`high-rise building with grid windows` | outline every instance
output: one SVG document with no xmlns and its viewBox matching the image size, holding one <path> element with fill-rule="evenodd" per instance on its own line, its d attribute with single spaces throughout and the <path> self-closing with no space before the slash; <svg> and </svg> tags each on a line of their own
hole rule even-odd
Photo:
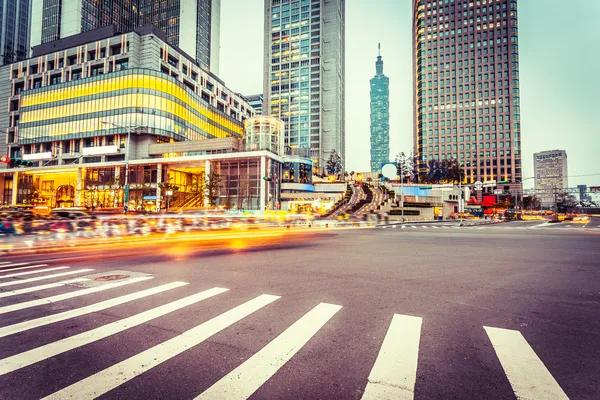
<svg viewBox="0 0 600 400">
<path fill-rule="evenodd" d="M 503 188 L 518 192 L 522 180 L 521 159 L 521 135 L 520 122 L 517 0 L 414 0 L 413 21 L 414 127 L 414 151 L 420 162 L 419 168 L 423 173 L 431 160 L 457 160 L 464 170 L 466 183 L 495 180 L 511 182 Z"/>
<path fill-rule="evenodd" d="M 338 152 L 344 163 L 345 157 L 344 118 L 345 84 L 344 40 L 345 34 L 345 0 L 265 0 L 264 92 L 264 114 L 278 117 L 285 122 L 285 144 L 287 149 L 294 148 L 294 153 L 312 157 L 315 168 L 322 170 L 333 151 Z"/>
<path fill-rule="evenodd" d="M 196 59 L 197 64 L 210 69 L 213 73 L 218 73 L 220 32 L 220 0 L 171 0 L 167 1 L 141 0 L 33 0 L 32 15 L 31 46 L 35 46 L 109 25 L 114 24 L 119 32 L 130 32 L 140 25 L 153 24 L 165 32 L 168 43 L 178 47 Z"/>
<path fill-rule="evenodd" d="M 0 0 L 0 65 L 8 64 L 14 62 L 23 60 L 27 58 L 29 53 L 29 35 L 30 13 L 31 0 Z"/>
<path fill-rule="evenodd" d="M 390 150 L 389 145 L 389 78 L 383 74 L 383 61 L 381 55 L 379 45 L 379 51 L 376 63 L 376 74 L 370 81 L 370 97 L 371 101 L 370 106 L 371 111 L 370 114 L 370 135 L 370 142 L 371 146 L 370 153 L 371 172 L 379 172 L 384 164 L 389 162 L 389 154 Z"/>
</svg>

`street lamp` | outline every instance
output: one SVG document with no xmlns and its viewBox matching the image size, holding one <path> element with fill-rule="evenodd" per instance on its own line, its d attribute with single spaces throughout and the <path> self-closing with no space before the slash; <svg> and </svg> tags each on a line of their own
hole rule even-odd
<svg viewBox="0 0 600 400">
<path fill-rule="evenodd" d="M 131 132 L 137 129 L 146 128 L 145 126 L 127 125 L 121 125 L 113 122 L 107 121 L 101 121 L 101 123 L 107 125 L 111 125 L 116 128 L 128 128 L 127 140 L 126 144 L 125 163 L 125 174 L 124 195 L 124 199 L 123 212 L 125 216 L 128 210 L 129 194 L 129 164 L 130 142 Z"/>
</svg>

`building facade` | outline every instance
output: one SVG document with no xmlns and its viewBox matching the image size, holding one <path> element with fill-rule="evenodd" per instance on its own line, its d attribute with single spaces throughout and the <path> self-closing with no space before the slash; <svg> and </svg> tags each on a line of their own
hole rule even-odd
<svg viewBox="0 0 600 400">
<path fill-rule="evenodd" d="M 306 149 L 302 153 L 308 155 L 313 161 L 315 169 L 323 170 L 332 152 L 337 152 L 345 161 L 345 56 L 345 0 L 265 0 L 264 91 L 264 113 L 284 120 L 286 135 L 286 147 Z"/>
<path fill-rule="evenodd" d="M 253 95 L 245 96 L 247 101 L 252 107 L 255 111 L 255 115 L 263 115 L 263 100 L 264 98 L 262 94 L 255 94 L 257 95 Z"/>
<path fill-rule="evenodd" d="M 180 0 L 159 2 L 151 0 L 124 0 L 120 1 L 108 0 L 31 0 L 33 4 L 32 11 L 31 45 L 35 46 L 96 29 L 109 25 L 115 25 L 118 32 L 124 33 L 132 31 L 139 26 L 152 24 L 164 31 L 168 44 L 179 47 L 195 58 L 199 65 L 218 73 L 220 33 L 220 0 Z M 188 39 L 180 41 L 180 37 Z"/>
<path fill-rule="evenodd" d="M 3 65 L 26 59 L 29 53 L 30 32 L 29 28 L 30 24 L 31 0 L 0 0 L 0 65 Z"/>
<path fill-rule="evenodd" d="M 260 180 L 261 171 L 281 168 L 281 157 L 267 151 L 243 152 L 244 120 L 255 114 L 244 98 L 232 91 L 215 75 L 196 65 L 195 59 L 167 43 L 161 30 L 150 25 L 125 34 L 118 33 L 113 25 L 35 47 L 32 58 L 0 68 L 0 87 L 8 89 L 0 95 L 7 106 L 0 110 L 0 121 L 6 124 L 4 154 L 35 163 L 33 167 L 0 166 L 0 204 L 44 204 L 50 207 L 74 205 L 98 208 L 128 204 L 130 208 L 159 208 L 164 202 L 160 186 L 169 183 L 179 186 L 177 204 L 184 205 L 208 201 L 202 189 L 208 179 L 221 179 L 212 205 L 238 199 L 244 185 L 244 207 L 264 207 L 269 198 L 265 186 Z M 127 202 L 123 185 L 127 164 L 129 166 L 130 195 Z"/>
<path fill-rule="evenodd" d="M 371 149 L 370 154 L 371 172 L 379 172 L 384 164 L 389 162 L 389 78 L 383 74 L 383 61 L 381 55 L 379 45 L 379 52 L 376 63 L 376 74 L 370 81 L 370 141 Z"/>
<path fill-rule="evenodd" d="M 540 200 L 542 207 L 547 208 L 553 207 L 555 198 L 555 193 L 559 192 L 563 189 L 568 188 L 568 178 L 567 155 L 566 151 L 562 150 L 553 150 L 551 151 L 545 151 L 534 154 L 535 191 Z"/>
<path fill-rule="evenodd" d="M 413 32 L 414 116 L 414 152 L 420 161 L 419 170 L 425 173 L 428 163 L 433 160 L 457 160 L 465 172 L 465 183 L 471 184 L 477 181 L 507 181 L 510 191 L 519 192 L 522 178 L 519 84 L 518 25 L 516 0 L 414 0 Z"/>
</svg>

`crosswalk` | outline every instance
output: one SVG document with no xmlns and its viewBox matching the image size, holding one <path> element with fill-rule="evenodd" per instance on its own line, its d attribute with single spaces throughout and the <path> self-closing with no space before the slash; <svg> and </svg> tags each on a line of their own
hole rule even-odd
<svg viewBox="0 0 600 400">
<path fill-rule="evenodd" d="M 464 230 L 510 230 L 518 230 L 567 231 L 572 232 L 593 230 L 598 231 L 600 227 L 591 225 L 587 226 L 579 225 L 565 225 L 543 224 L 531 225 L 525 226 L 513 225 L 509 223 L 503 224 L 494 224 L 467 226 L 460 226 L 456 224 L 441 225 L 427 224 L 412 224 L 396 224 L 384 225 L 379 228 L 384 229 L 416 229 L 429 231 L 452 232 L 457 229 Z"/>
<path fill-rule="evenodd" d="M 22 263 L 18 266 L 7 262 L 0 262 L 0 281 L 13 284 L 7 289 L 0 288 L 0 315 L 17 313 L 70 299 L 85 300 L 95 293 L 102 293 L 105 297 L 118 288 L 129 292 L 78 307 L 31 317 L 28 313 L 22 321 L 0 325 L 0 346 L 6 346 L 5 341 L 21 333 L 80 318 L 87 315 L 154 296 L 164 295 L 168 292 L 175 296 L 178 288 L 193 289 L 188 282 L 179 281 L 157 284 L 152 276 L 128 277 L 82 288 L 90 279 L 92 269 L 73 269 L 69 266 L 59 266 L 67 272 L 55 273 L 56 268 L 45 264 Z M 224 310 L 210 319 L 194 321 L 192 327 L 172 337 L 113 364 L 46 395 L 45 399 L 93 399 L 102 396 L 165 363 L 173 360 L 227 329 L 237 329 L 238 324 L 252 315 L 260 316 L 265 310 L 284 312 L 278 305 L 282 297 L 274 294 L 257 294 L 253 298 Z M 329 335 L 335 335 L 340 324 L 351 317 L 351 313 L 342 313 L 344 306 L 322 302 L 314 305 L 258 351 L 197 393 L 195 399 L 248 399 L 269 381 L 309 343 Z M 418 316 L 391 313 L 387 325 L 381 325 L 385 332 L 368 375 L 364 377 L 362 399 L 413 399 L 419 376 L 419 359 L 424 318 Z M 172 315 L 210 299 L 222 299 L 231 292 L 228 288 L 213 287 L 198 290 L 189 295 L 181 296 L 140 312 L 73 334 L 67 330 L 61 331 L 61 337 L 48 343 L 27 343 L 27 349 L 0 358 L 0 379 L 37 364 L 74 350 L 86 351 L 93 343 L 98 343 L 168 315 Z M 567 399 L 566 394 L 520 331 L 481 325 L 481 335 L 487 337 L 505 374 L 502 378 L 509 382 L 516 397 L 526 399 Z M 12 268 L 30 267 L 24 271 L 37 273 L 39 280 L 57 280 L 39 285 L 27 275 L 11 272 Z M 62 292 L 39 298 L 38 293 L 53 290 Z M 31 293 L 37 295 L 25 301 L 13 301 Z M 68 271 L 79 276 L 62 279 Z M 194 318 L 195 314 L 186 313 L 184 318 Z M 302 358 L 302 362 L 310 364 L 311 360 Z M 322 329 L 331 324 L 334 329 Z M 174 374 L 164 379 L 176 379 Z"/>
</svg>

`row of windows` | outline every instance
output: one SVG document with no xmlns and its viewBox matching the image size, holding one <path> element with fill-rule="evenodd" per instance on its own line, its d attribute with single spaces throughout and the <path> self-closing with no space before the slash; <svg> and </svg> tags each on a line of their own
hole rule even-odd
<svg viewBox="0 0 600 400">
<path fill-rule="evenodd" d="M 142 127 L 151 134 L 173 139 L 178 141 L 193 140 L 201 140 L 207 138 L 223 138 L 231 135 L 227 132 L 203 121 L 198 121 L 197 126 L 167 112 L 140 108 L 128 108 L 120 110 L 91 114 L 84 118 L 54 123 L 48 123 L 38 126 L 22 127 L 19 131 L 19 143 L 24 144 L 58 140 L 74 139 L 106 135 L 107 132 L 115 134 L 127 134 L 127 128 L 102 129 L 104 122 L 113 122 L 120 125 Z"/>
<path fill-rule="evenodd" d="M 79 81 L 57 85 L 59 88 L 44 88 L 33 90 L 24 95 L 22 101 L 23 112 L 28 107 L 36 105 L 53 108 L 60 101 L 72 100 L 76 102 L 87 96 L 100 95 L 109 92 L 119 92 L 125 89 L 148 89 L 164 93 L 166 97 L 174 100 L 181 108 L 188 108 L 229 130 L 241 134 L 243 129 L 240 122 L 218 111 L 184 86 L 180 82 L 157 71 L 145 70 L 127 70 L 100 77 L 89 78 Z"/>
</svg>

